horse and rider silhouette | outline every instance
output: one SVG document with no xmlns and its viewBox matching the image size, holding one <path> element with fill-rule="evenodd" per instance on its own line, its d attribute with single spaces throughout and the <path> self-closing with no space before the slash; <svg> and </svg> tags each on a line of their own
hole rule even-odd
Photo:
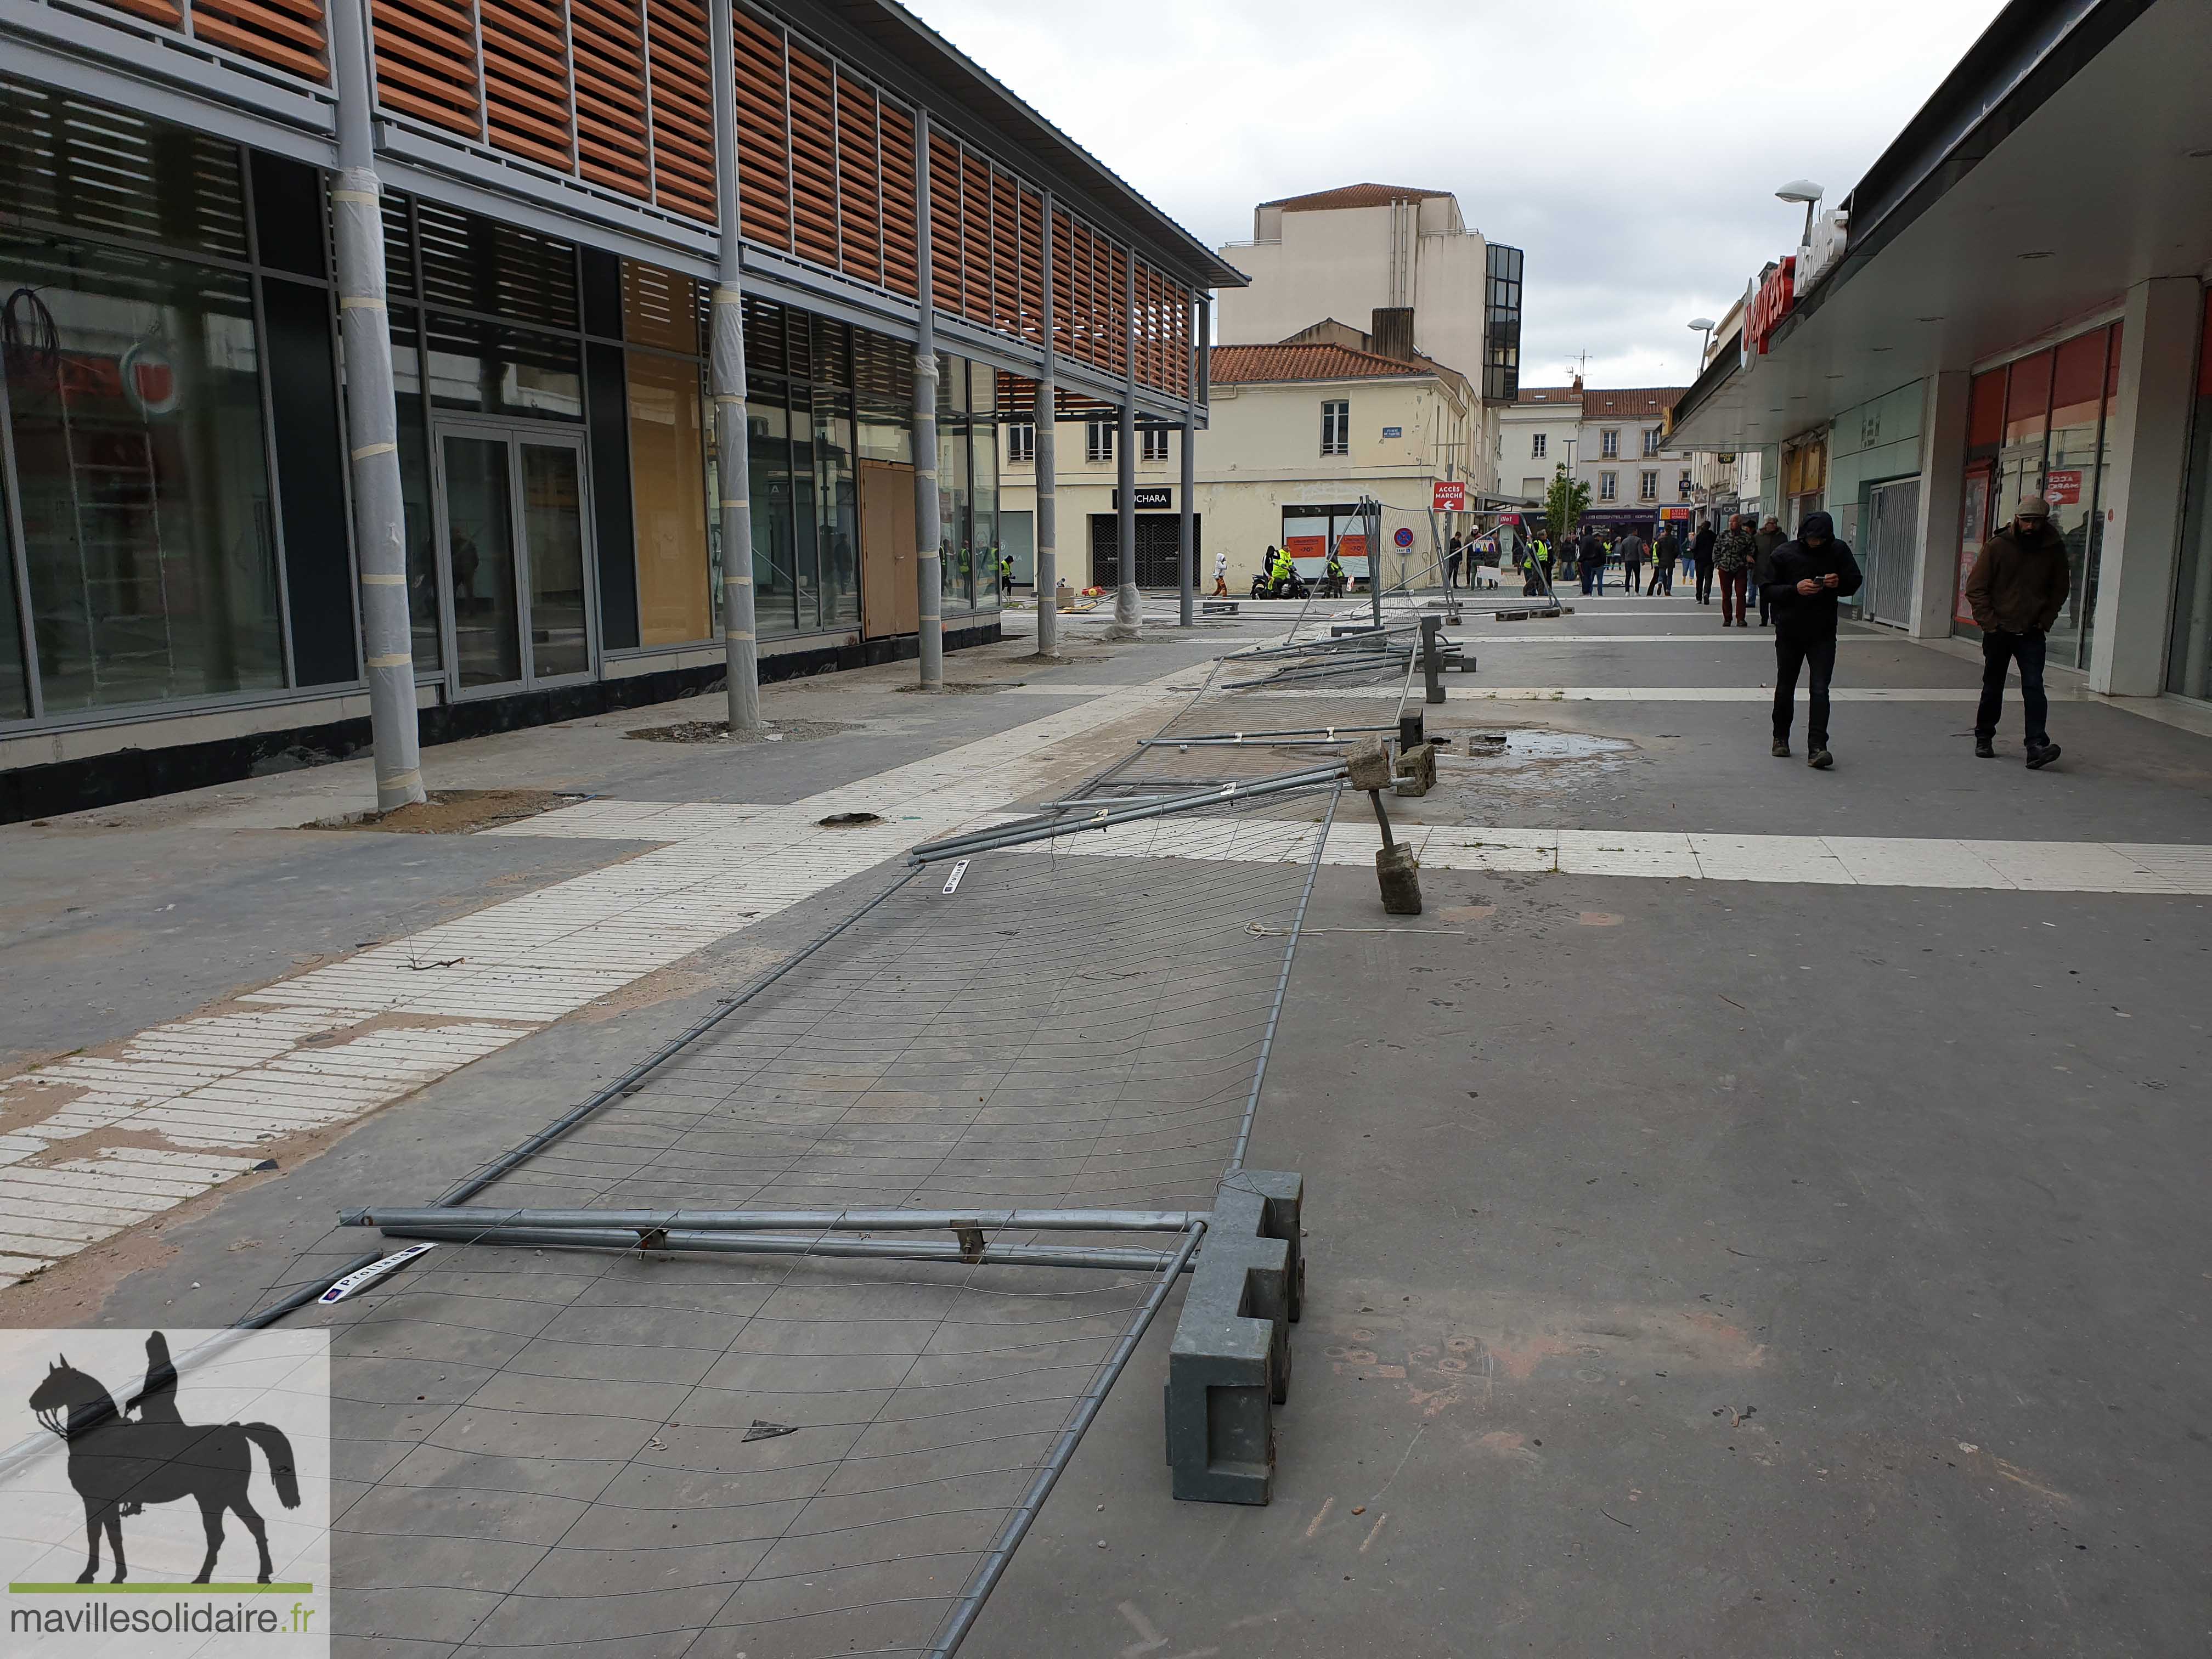
<svg viewBox="0 0 2212 1659">
<path fill-rule="evenodd" d="M 191 1425 L 182 1421 L 174 1399 L 179 1380 L 163 1334 L 155 1331 L 148 1337 L 146 1386 L 120 1412 L 100 1380 L 72 1367 L 62 1354 L 28 1401 L 40 1424 L 67 1443 L 69 1479 L 85 1505 L 88 1561 L 76 1583 L 93 1583 L 100 1569 L 100 1534 L 105 1530 L 115 1564 L 112 1583 L 127 1578 L 120 1520 L 149 1506 L 191 1498 L 201 1510 L 207 1553 L 194 1583 L 209 1583 L 223 1540 L 223 1511 L 235 1512 L 250 1531 L 259 1550 L 258 1583 L 270 1583 L 272 1569 L 264 1523 L 250 1500 L 253 1445 L 261 1447 L 283 1507 L 297 1508 L 301 1499 L 292 1449 L 284 1432 L 270 1424 Z"/>
</svg>

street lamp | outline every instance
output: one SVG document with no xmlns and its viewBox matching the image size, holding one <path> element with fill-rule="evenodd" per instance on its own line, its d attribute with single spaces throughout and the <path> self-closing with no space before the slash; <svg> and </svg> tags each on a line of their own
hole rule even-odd
<svg viewBox="0 0 2212 1659">
<path fill-rule="evenodd" d="M 1810 245 L 1814 206 L 1824 198 L 1823 187 L 1810 180 L 1800 179 L 1790 182 L 1780 187 L 1775 193 L 1778 198 L 1790 203 L 1803 203 L 1806 211 L 1805 226 L 1802 243 Z"/>
<path fill-rule="evenodd" d="M 1701 317 L 1689 320 L 1687 325 L 1691 330 L 1702 331 L 1700 362 L 1701 370 L 1710 353 L 1710 338 L 1711 331 L 1717 325 L 1715 319 Z"/>
</svg>

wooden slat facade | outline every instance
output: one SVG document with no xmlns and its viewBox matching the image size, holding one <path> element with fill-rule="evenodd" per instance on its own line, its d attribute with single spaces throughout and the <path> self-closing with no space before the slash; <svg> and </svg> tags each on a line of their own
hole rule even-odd
<svg viewBox="0 0 2212 1659">
<path fill-rule="evenodd" d="M 369 0 L 376 99 L 386 118 L 420 125 L 712 230 L 715 204 L 706 0 Z M 916 295 L 915 112 L 814 42 L 739 2 L 734 18 L 741 229 L 746 240 L 903 298 Z M 1043 209 L 1042 193 L 934 123 L 930 136 L 933 290 L 938 310 L 1012 340 L 1042 345 Z M 323 0 L 104 0 L 117 9 L 307 82 L 330 84 Z M 1119 378 L 1128 362 L 1125 325 L 1130 252 L 1064 210 L 1054 210 L 1056 347 L 1069 357 Z M 1190 290 L 1139 262 L 1136 271 L 1137 380 L 1149 390 L 1181 396 L 1188 383 Z"/>
</svg>

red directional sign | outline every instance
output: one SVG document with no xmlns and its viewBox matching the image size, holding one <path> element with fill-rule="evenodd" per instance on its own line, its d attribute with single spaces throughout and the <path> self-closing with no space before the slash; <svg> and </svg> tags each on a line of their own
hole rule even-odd
<svg viewBox="0 0 2212 1659">
<path fill-rule="evenodd" d="M 1463 512 L 1467 510 L 1465 482 L 1434 481 L 1432 487 L 1432 510 L 1438 512 Z"/>
</svg>

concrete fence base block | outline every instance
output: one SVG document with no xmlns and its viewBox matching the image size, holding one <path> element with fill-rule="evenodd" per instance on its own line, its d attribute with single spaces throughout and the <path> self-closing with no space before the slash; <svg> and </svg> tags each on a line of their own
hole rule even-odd
<svg viewBox="0 0 2212 1659">
<path fill-rule="evenodd" d="M 1164 1396 L 1167 1458 L 1176 1500 L 1262 1504 L 1269 1501 L 1274 1463 L 1273 1407 L 1286 1400 L 1291 1369 L 1289 1328 L 1302 1314 L 1304 1263 L 1300 1239 L 1304 1177 L 1295 1173 L 1242 1170 L 1224 1177 L 1193 1272 L 1171 1350 Z"/>
<path fill-rule="evenodd" d="M 1422 914 L 1422 900 L 1418 878 L 1418 864 L 1412 848 L 1401 842 L 1377 850 L 1376 864 L 1383 908 L 1388 915 L 1416 915 Z"/>
<path fill-rule="evenodd" d="M 1437 781 L 1436 752 L 1438 744 L 1425 742 L 1401 751 L 1393 783 L 1394 793 L 1401 797 L 1423 797 L 1434 787 Z"/>
<path fill-rule="evenodd" d="M 1380 737 L 1368 737 L 1354 744 L 1347 756 L 1350 787 L 1356 790 L 1375 791 L 1392 787 L 1391 761 L 1387 747 Z"/>
</svg>

